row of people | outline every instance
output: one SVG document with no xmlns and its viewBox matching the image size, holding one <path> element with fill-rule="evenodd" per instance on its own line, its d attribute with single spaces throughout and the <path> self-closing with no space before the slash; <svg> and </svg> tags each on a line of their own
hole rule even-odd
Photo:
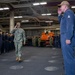
<svg viewBox="0 0 75 75">
<path fill-rule="evenodd" d="M 36 47 L 40 46 L 39 47 L 43 46 L 43 47 L 47 45 L 51 47 L 53 47 L 60 48 L 61 46 L 60 40 L 60 36 L 58 35 L 56 36 L 50 37 L 49 40 L 41 40 L 40 37 L 36 36 L 38 37 L 34 36 L 33 38 L 27 38 L 27 41 L 26 42 L 28 46 L 38 46 Z"/>
<path fill-rule="evenodd" d="M 13 43 L 14 36 L 12 34 L 3 32 L 0 30 L 0 54 L 8 52 L 14 49 L 14 41 Z"/>
</svg>

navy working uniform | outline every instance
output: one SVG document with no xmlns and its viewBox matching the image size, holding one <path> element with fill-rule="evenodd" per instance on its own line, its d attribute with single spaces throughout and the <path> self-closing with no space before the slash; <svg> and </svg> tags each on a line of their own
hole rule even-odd
<svg viewBox="0 0 75 75">
<path fill-rule="evenodd" d="M 0 34 L 0 54 L 3 52 L 1 48 L 2 48 L 2 34 Z"/>
<path fill-rule="evenodd" d="M 60 26 L 61 40 L 61 44 L 64 61 L 65 73 L 67 75 L 75 75 L 75 62 L 74 53 L 75 39 L 75 18 L 74 14 L 72 10 L 68 9 L 69 10 L 65 10 L 67 11 L 63 14 L 65 15 L 59 15 L 58 17 L 60 22 Z M 71 43 L 70 44 L 66 44 L 66 40 L 71 40 Z"/>
<path fill-rule="evenodd" d="M 2 53 L 6 52 L 5 51 L 5 45 L 6 47 L 5 43 L 6 45 L 5 40 L 5 38 L 6 34 L 4 32 L 2 35 L 2 39 L 3 43 L 2 44 L 2 48 L 3 52 Z"/>
<path fill-rule="evenodd" d="M 5 45 L 6 52 L 9 52 L 9 34 L 7 32 L 6 36 L 6 40 L 5 42 L 6 44 L 5 43 L 6 47 Z"/>
</svg>

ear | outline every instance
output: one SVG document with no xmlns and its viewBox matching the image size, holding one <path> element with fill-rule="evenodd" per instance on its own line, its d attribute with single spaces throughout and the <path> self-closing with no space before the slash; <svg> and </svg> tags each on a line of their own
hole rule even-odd
<svg viewBox="0 0 75 75">
<path fill-rule="evenodd" d="M 68 6 L 64 5 L 65 8 L 68 8 L 66 7 Z"/>
</svg>

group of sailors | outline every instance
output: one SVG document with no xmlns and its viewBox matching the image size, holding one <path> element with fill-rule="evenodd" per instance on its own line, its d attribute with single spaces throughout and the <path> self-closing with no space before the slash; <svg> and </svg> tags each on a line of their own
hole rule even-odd
<svg viewBox="0 0 75 75">
<path fill-rule="evenodd" d="M 60 40 L 60 36 L 56 35 L 58 36 L 53 36 L 53 39 L 51 38 L 50 37 L 48 41 L 43 41 L 39 38 L 41 37 L 36 37 L 36 36 L 32 38 L 27 38 L 26 43 L 27 46 L 34 46 L 39 47 L 43 47 L 47 45 L 51 46 L 49 47 L 53 47 L 60 48 L 61 47 Z M 15 49 L 13 39 L 14 41 L 14 36 L 10 33 L 2 32 L 0 29 L 0 54 L 9 52 Z"/>
<path fill-rule="evenodd" d="M 49 40 L 41 40 L 39 36 L 35 36 L 31 38 L 27 38 L 26 44 L 29 46 L 42 47 L 48 46 L 57 48 L 61 48 L 60 37 L 60 35 L 55 35 L 57 36 L 50 37 Z"/>
<path fill-rule="evenodd" d="M 14 50 L 14 41 L 13 43 L 14 36 L 11 34 L 6 32 L 2 32 L 0 29 L 0 54 L 7 53 L 13 50 Z"/>
</svg>

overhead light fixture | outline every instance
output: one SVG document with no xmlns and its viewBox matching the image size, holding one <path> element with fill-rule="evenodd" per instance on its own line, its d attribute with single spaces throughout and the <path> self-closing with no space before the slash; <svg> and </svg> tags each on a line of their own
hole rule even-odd
<svg viewBox="0 0 75 75">
<path fill-rule="evenodd" d="M 6 7 L 2 9 L 6 10 L 10 10 L 9 9 L 8 7 Z"/>
<path fill-rule="evenodd" d="M 3 10 L 3 8 L 0 8 L 0 10 Z"/>
<path fill-rule="evenodd" d="M 51 13 L 46 14 L 49 15 L 51 15 Z"/>
<path fill-rule="evenodd" d="M 0 8 L 0 11 L 5 10 L 9 10 L 9 7 L 4 7 L 6 8 Z"/>
<path fill-rule="evenodd" d="M 46 5 L 48 3 L 46 2 L 41 2 L 40 5 Z"/>
<path fill-rule="evenodd" d="M 75 6 L 70 7 L 73 8 L 75 8 Z"/>
<path fill-rule="evenodd" d="M 42 16 L 46 16 L 48 14 L 42 14 Z"/>
<path fill-rule="evenodd" d="M 48 16 L 52 14 L 50 13 L 46 13 L 48 14 L 40 14 L 43 16 Z"/>
<path fill-rule="evenodd" d="M 23 18 L 23 16 L 16 16 L 13 18 Z"/>
<path fill-rule="evenodd" d="M 29 20 L 23 20 L 20 22 L 29 22 Z"/>
<path fill-rule="evenodd" d="M 40 3 L 33 3 L 34 6 L 36 6 L 40 5 Z"/>
<path fill-rule="evenodd" d="M 48 22 L 52 23 L 54 21 L 45 21 L 46 23 L 50 23 Z"/>
<path fill-rule="evenodd" d="M 38 3 L 33 3 L 34 6 L 42 5 L 46 5 L 48 3 L 46 2 L 40 2 Z"/>
</svg>

